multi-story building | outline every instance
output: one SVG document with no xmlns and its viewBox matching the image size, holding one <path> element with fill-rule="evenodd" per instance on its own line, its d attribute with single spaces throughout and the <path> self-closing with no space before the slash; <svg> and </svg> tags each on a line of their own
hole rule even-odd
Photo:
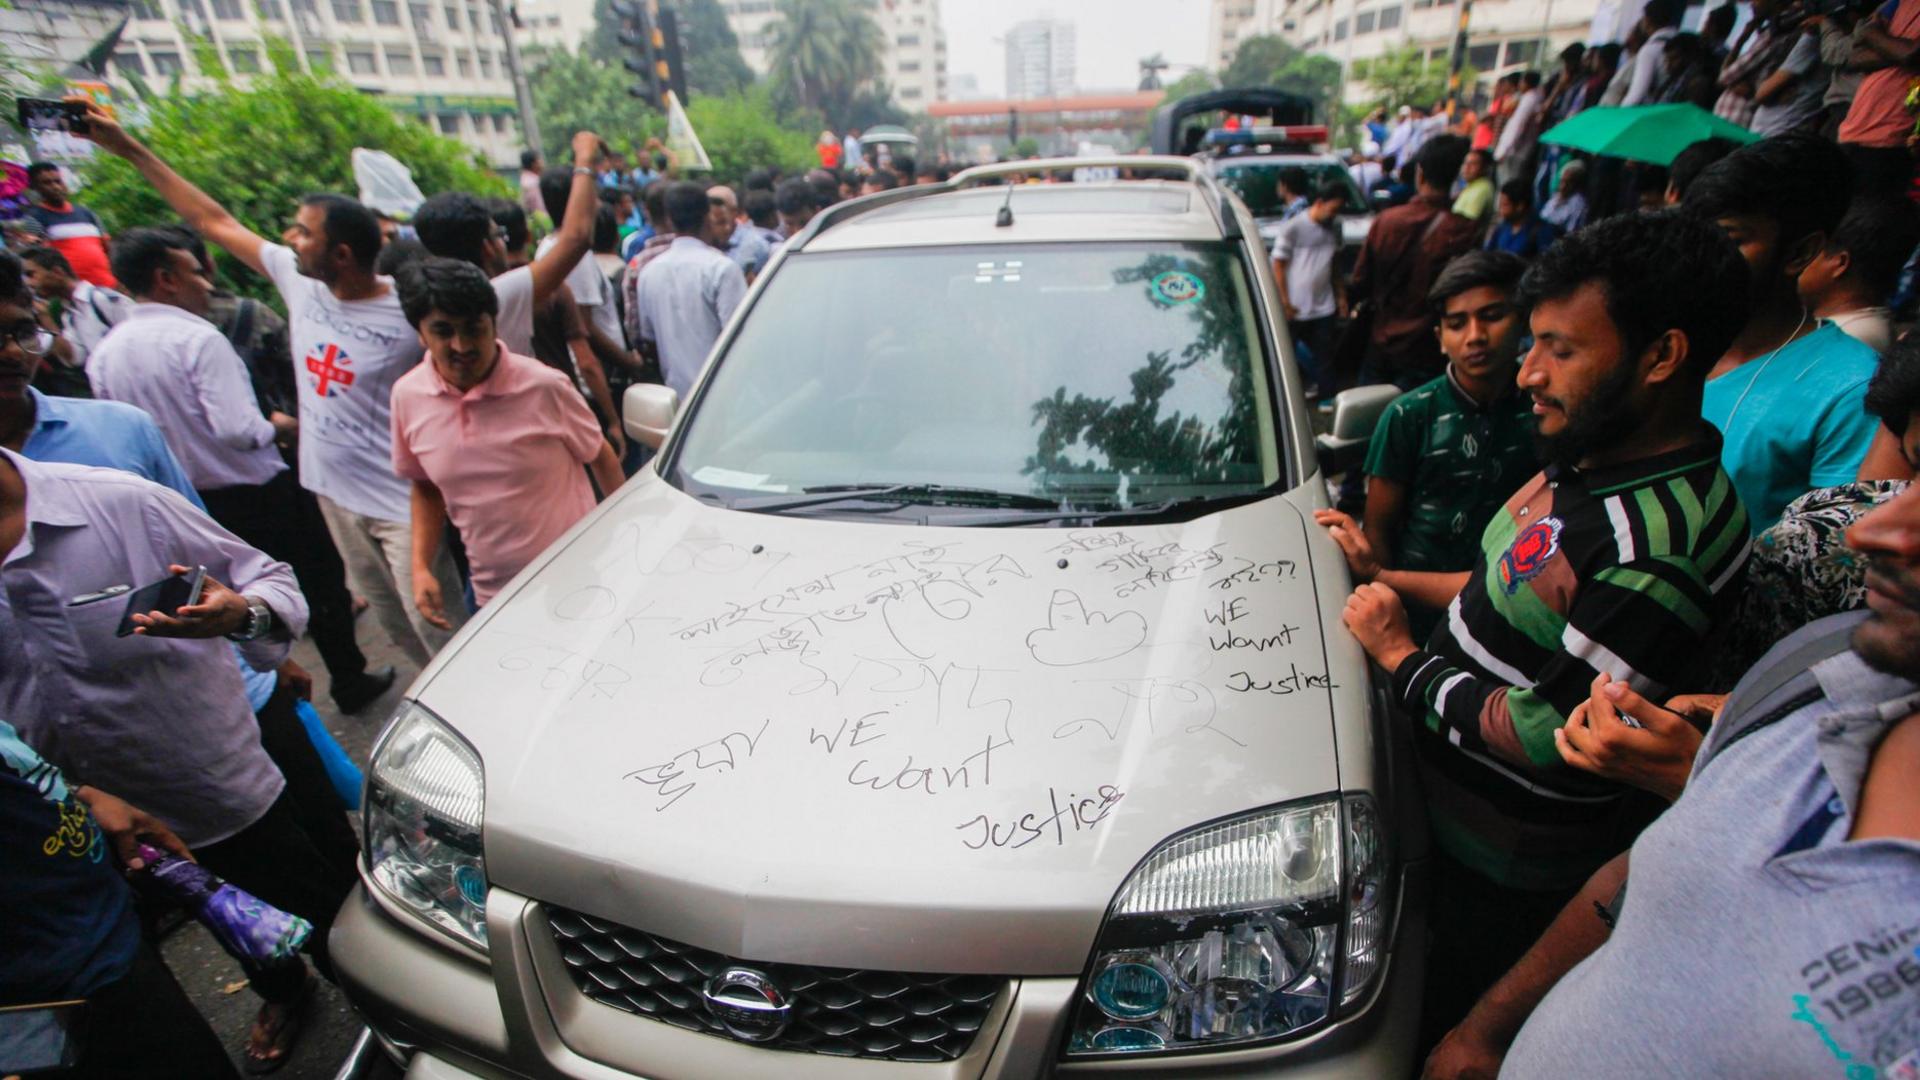
<svg viewBox="0 0 1920 1080">
<path fill-rule="evenodd" d="M 947 99 L 947 44 L 940 17 L 940 0 L 869 0 L 869 8 L 884 37 L 882 72 L 892 91 L 894 103 L 909 112 L 924 112 L 931 103 Z M 778 19 L 773 0 L 722 0 L 721 6 L 738 40 L 742 58 L 758 77 L 770 74 L 774 24 Z"/>
<path fill-rule="evenodd" d="M 516 39 L 522 50 L 538 48 L 576 50 L 581 49 L 584 39 L 595 30 L 594 0 L 518 0 L 514 6 L 517 18 Z"/>
<path fill-rule="evenodd" d="M 1064 97 L 1072 94 L 1076 86 L 1076 38 L 1074 24 L 1055 20 L 1038 19 L 1021 22 L 1009 29 L 1005 38 L 1006 60 L 1006 95 L 1009 100 Z"/>
<path fill-rule="evenodd" d="M 154 85 L 179 77 L 187 91 L 208 86 L 219 72 L 203 69 L 203 62 L 220 64 L 226 76 L 242 82 L 265 66 L 265 40 L 288 41 L 303 70 L 329 70 L 395 109 L 471 146 L 495 166 L 516 165 L 523 145 L 502 28 L 485 0 L 132 0 L 133 16 L 113 56 L 109 79 L 135 73 Z"/>
<path fill-rule="evenodd" d="M 1443 64 L 1449 61 L 1460 18 L 1459 0 L 1212 0 L 1208 41 L 1213 60 L 1224 68 L 1241 42 L 1252 36 L 1275 35 L 1305 50 L 1337 59 L 1350 76 L 1346 81 L 1346 99 L 1351 103 L 1367 100 L 1370 92 L 1362 77 L 1367 62 L 1412 44 L 1428 61 Z M 1466 61 L 1485 83 L 1506 72 L 1535 68 L 1545 72 L 1565 45 L 1588 39 L 1601 0 L 1474 0 L 1469 23 Z"/>
</svg>

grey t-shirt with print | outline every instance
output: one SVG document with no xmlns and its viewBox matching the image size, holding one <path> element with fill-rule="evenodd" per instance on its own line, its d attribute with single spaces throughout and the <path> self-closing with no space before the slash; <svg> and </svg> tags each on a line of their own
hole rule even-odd
<svg viewBox="0 0 1920 1080">
<path fill-rule="evenodd" d="M 1847 651 L 1812 668 L 1825 697 L 1739 739 L 1699 766 L 1681 799 L 1641 835 L 1631 850 L 1629 888 L 1610 941 L 1566 975 L 1537 1008 L 1505 1058 L 1502 1077 L 1642 1078 L 1652 1076 L 1781 1077 L 1920 1080 L 1920 842 L 1897 839 L 1847 840 L 1871 750 L 1891 726 L 1920 709 L 1920 687 L 1870 669 Z"/>
</svg>

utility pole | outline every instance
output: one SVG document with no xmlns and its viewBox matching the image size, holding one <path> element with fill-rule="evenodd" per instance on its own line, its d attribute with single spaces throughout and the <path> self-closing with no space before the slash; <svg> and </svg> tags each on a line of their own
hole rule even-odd
<svg viewBox="0 0 1920 1080">
<path fill-rule="evenodd" d="M 1447 87 L 1448 94 L 1447 107 L 1450 119 L 1458 111 L 1462 70 L 1467 57 L 1472 0 L 1461 0 L 1457 31 L 1452 51 Z"/>
<path fill-rule="evenodd" d="M 504 0 L 490 0 L 490 7 L 505 40 L 505 57 L 509 75 L 513 83 L 525 145 L 537 151 L 543 151 L 543 144 L 530 87 L 522 64 L 509 13 Z"/>
</svg>

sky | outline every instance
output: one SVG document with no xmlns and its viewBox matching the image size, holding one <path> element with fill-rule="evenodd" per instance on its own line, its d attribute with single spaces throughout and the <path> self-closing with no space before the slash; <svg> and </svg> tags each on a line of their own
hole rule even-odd
<svg viewBox="0 0 1920 1080">
<path fill-rule="evenodd" d="M 1005 94 L 1004 32 L 1026 19 L 1051 18 L 1076 24 L 1077 83 L 1084 90 L 1134 89 L 1139 81 L 1138 60 L 1159 51 L 1175 66 L 1161 76 L 1169 82 L 1187 71 L 1180 64 L 1201 64 L 1205 58 L 1209 0 L 1027 0 L 941 0 L 941 17 L 947 34 L 950 76 L 971 74 L 978 79 L 981 94 L 994 99 Z"/>
</svg>

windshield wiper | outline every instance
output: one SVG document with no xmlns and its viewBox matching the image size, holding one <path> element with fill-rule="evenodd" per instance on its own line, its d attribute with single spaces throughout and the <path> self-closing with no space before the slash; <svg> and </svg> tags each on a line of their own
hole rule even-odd
<svg viewBox="0 0 1920 1080">
<path fill-rule="evenodd" d="M 1016 509 L 1065 512 L 1065 505 L 1062 501 L 1024 493 L 927 483 L 903 483 L 888 485 L 843 484 L 808 486 L 798 494 L 735 500 L 729 508 L 743 511 L 776 512 L 846 501 L 884 502 L 904 505 L 969 507 L 991 509 Z M 888 506 L 886 513 L 898 507 Z"/>
<path fill-rule="evenodd" d="M 1269 489 L 1224 495 L 1190 495 L 1127 507 L 1085 508 L 1064 507 L 1048 513 L 1029 513 L 997 518 L 966 521 L 962 524 L 978 526 L 1006 525 L 1011 526 L 1048 524 L 1067 521 L 1095 524 L 1153 523 L 1182 519 L 1203 506 L 1209 512 L 1223 510 L 1272 495 Z"/>
</svg>

